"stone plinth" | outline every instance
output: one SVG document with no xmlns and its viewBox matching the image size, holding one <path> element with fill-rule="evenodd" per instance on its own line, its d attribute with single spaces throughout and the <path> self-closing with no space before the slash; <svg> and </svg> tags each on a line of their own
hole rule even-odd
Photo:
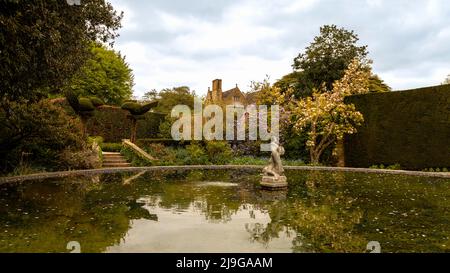
<svg viewBox="0 0 450 273">
<path fill-rule="evenodd" d="M 280 176 L 277 178 L 276 178 L 273 176 L 263 176 L 261 183 L 261 185 L 264 189 L 273 190 L 277 190 L 286 189 L 288 186 L 287 180 L 286 176 Z"/>
</svg>

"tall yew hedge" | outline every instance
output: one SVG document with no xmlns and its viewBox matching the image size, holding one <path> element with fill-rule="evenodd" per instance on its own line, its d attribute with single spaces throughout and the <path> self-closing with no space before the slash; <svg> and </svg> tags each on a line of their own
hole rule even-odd
<svg viewBox="0 0 450 273">
<path fill-rule="evenodd" d="M 96 111 L 94 116 L 88 121 L 88 134 L 94 136 L 102 136 L 105 142 L 109 142 L 118 143 L 122 141 L 122 139 L 129 139 L 130 137 L 132 123 L 127 116 L 128 115 L 127 111 L 123 110 L 119 107 L 107 106 L 102 106 Z M 161 114 L 153 113 L 149 112 L 144 115 L 144 119 L 138 121 L 138 125 L 137 138 L 154 138 L 158 137 L 159 130 L 159 126 L 165 116 Z"/>
<path fill-rule="evenodd" d="M 421 170 L 425 168 L 439 168 L 450 167 L 450 84 L 441 86 L 431 87 L 412 90 L 383 93 L 375 93 L 353 96 L 346 98 L 346 102 L 355 104 L 357 109 L 364 115 L 365 120 L 364 124 L 355 135 L 347 136 L 345 142 L 345 151 L 346 165 L 353 167 L 366 167 L 383 164 L 388 165 L 399 164 L 406 169 Z"/>
</svg>

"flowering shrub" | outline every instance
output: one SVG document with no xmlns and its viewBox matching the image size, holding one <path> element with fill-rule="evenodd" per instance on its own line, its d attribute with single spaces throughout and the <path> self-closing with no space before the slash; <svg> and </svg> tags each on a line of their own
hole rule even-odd
<svg viewBox="0 0 450 273">
<path fill-rule="evenodd" d="M 369 78 L 371 74 L 370 69 L 362 66 L 356 58 L 349 66 L 345 73 L 344 77 L 334 83 L 332 91 L 326 91 L 322 93 L 315 91 L 312 96 L 296 102 L 295 114 L 296 118 L 294 128 L 299 132 L 307 130 L 308 134 L 306 145 L 310 152 L 311 163 L 315 164 L 319 163 L 321 156 L 326 149 L 334 144 L 339 140 L 342 140 L 345 134 L 352 134 L 356 133 L 356 127 L 362 124 L 364 120 L 363 115 L 357 111 L 353 104 L 345 104 L 344 100 L 345 96 L 356 94 L 369 93 Z"/>
</svg>

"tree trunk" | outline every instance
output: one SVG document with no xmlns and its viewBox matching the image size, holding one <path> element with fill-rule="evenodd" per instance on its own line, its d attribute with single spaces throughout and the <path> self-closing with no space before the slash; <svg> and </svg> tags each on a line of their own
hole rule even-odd
<svg viewBox="0 0 450 273">
<path fill-rule="evenodd" d="M 337 161 L 338 159 L 337 166 L 340 167 L 345 167 L 345 157 L 344 144 L 344 140 L 342 139 L 338 139 L 336 145 Z"/>
<path fill-rule="evenodd" d="M 87 137 L 87 122 L 88 118 L 84 116 L 82 116 L 80 117 L 81 121 L 81 127 L 83 138 L 86 139 Z"/>
<path fill-rule="evenodd" d="M 317 151 L 313 148 L 311 148 L 310 152 L 310 156 L 311 164 L 316 165 L 318 165 L 320 162 L 320 155 L 318 151 Z"/>
<path fill-rule="evenodd" d="M 136 143 L 137 127 L 137 121 L 136 119 L 132 119 L 131 137 L 130 141 L 133 143 Z"/>
</svg>

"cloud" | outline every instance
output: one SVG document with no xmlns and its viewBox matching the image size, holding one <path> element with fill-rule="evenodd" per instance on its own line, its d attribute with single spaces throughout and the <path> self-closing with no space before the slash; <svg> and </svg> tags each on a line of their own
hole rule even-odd
<svg viewBox="0 0 450 273">
<path fill-rule="evenodd" d="M 201 95 L 205 94 L 212 79 L 223 78 L 225 88 L 232 88 L 237 83 L 245 92 L 251 80 L 261 80 L 268 74 L 275 80 L 290 72 L 293 58 L 307 46 L 319 32 L 319 27 L 325 24 L 335 24 L 355 31 L 360 36 L 360 43 L 369 45 L 370 56 L 374 61 L 374 71 L 396 90 L 439 84 L 450 71 L 450 5 L 444 0 L 400 0 L 396 1 L 376 0 L 340 0 L 303 0 L 299 1 L 275 0 L 212 1 L 204 0 L 190 1 L 178 0 L 174 1 L 154 0 L 150 1 L 126 0 L 111 0 L 114 7 L 126 13 L 116 46 L 125 56 L 135 75 L 135 94 L 140 96 L 149 90 L 184 85 L 189 86 Z"/>
</svg>

